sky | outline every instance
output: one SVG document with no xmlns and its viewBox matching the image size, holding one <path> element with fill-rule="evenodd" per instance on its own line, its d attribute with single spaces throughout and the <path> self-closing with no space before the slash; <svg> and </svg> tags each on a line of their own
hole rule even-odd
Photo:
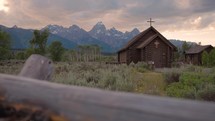
<svg viewBox="0 0 215 121">
<path fill-rule="evenodd" d="M 138 28 L 141 32 L 149 27 L 149 23 L 146 22 L 151 18 L 154 20 L 153 26 L 158 30 L 168 39 L 177 39 L 190 41 L 197 42 L 201 42 L 202 45 L 211 44 L 215 46 L 215 0 L 0 0 L 0 24 L 10 27 L 17 25 L 18 27 L 25 28 L 40 29 L 45 26 L 50 24 L 54 24 L 61 25 L 65 27 L 68 27 L 75 24 L 88 31 L 98 22 L 102 21 L 106 26 L 108 28 L 114 27 L 119 30 L 124 32 L 126 31 L 130 31 L 134 28 Z"/>
</svg>

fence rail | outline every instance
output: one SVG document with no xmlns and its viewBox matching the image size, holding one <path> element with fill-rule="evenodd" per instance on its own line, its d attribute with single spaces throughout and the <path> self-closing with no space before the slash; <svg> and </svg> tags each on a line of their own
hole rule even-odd
<svg viewBox="0 0 215 121">
<path fill-rule="evenodd" d="M 103 90 L 82 87 L 70 86 L 59 84 L 18 76 L 14 76 L 10 75 L 0 74 L 0 94 L 5 97 L 8 101 L 13 102 L 31 103 L 45 107 L 58 113 L 66 117 L 70 121 L 215 121 L 215 103 L 195 101 L 176 99 L 164 97 L 160 97 L 127 93 L 107 91 Z"/>
</svg>

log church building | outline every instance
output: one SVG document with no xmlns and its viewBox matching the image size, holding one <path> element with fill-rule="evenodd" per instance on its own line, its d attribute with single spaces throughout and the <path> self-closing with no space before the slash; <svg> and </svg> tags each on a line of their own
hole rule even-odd
<svg viewBox="0 0 215 121">
<path fill-rule="evenodd" d="M 171 67 L 171 63 L 173 62 L 174 52 L 177 51 L 177 48 L 168 40 L 162 35 L 152 26 L 150 26 L 150 27 L 136 36 L 127 43 L 122 49 L 118 51 L 118 59 L 119 63 L 125 63 L 130 64 L 131 62 L 136 63 L 143 61 L 142 62 L 150 63 L 154 64 L 155 69 L 156 68 Z M 151 20 L 150 18 L 150 20 L 149 23 Z"/>
</svg>

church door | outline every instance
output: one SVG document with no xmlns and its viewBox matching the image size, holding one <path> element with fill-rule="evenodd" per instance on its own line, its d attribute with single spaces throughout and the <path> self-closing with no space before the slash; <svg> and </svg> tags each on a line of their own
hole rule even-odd
<svg viewBox="0 0 215 121">
<path fill-rule="evenodd" d="M 166 51 L 167 52 L 165 47 L 166 47 L 164 43 L 161 42 L 156 40 L 156 41 L 153 42 L 154 46 L 152 53 L 152 61 L 154 61 L 154 64 L 156 68 L 160 68 L 167 67 L 167 55 Z"/>
</svg>

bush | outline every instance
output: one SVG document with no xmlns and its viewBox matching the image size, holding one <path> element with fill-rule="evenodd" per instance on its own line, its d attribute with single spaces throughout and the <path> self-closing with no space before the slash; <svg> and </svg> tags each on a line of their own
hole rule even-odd
<svg viewBox="0 0 215 121">
<path fill-rule="evenodd" d="M 101 63 L 91 63 L 93 62 L 85 63 L 87 62 L 82 63 L 78 62 L 80 63 L 72 63 L 72 65 L 65 65 L 61 63 L 57 65 L 54 76 L 55 76 L 53 81 L 56 82 L 61 83 L 74 85 L 91 87 L 95 87 L 109 90 L 122 91 L 130 92 L 134 90 L 135 85 L 134 81 L 136 77 L 136 73 L 133 69 L 126 65 L 108 65 Z M 67 67 L 66 71 L 62 68 Z"/>
<path fill-rule="evenodd" d="M 150 69 L 148 64 L 144 62 L 139 62 L 134 66 L 137 70 L 138 71 L 142 73 L 146 72 Z"/>
<path fill-rule="evenodd" d="M 189 87 L 194 87 L 198 90 L 203 88 L 204 84 L 207 80 L 207 78 L 204 74 L 200 73 L 186 72 L 182 74 L 180 78 L 180 83 L 182 83 L 184 85 L 191 86 Z"/>
<path fill-rule="evenodd" d="M 197 93 L 197 98 L 202 100 L 211 101 L 215 101 L 215 85 L 208 85 L 207 87 Z"/>
<path fill-rule="evenodd" d="M 26 56 L 25 52 L 20 52 L 15 55 L 16 57 L 15 58 L 19 60 L 22 60 L 26 59 Z"/>
<path fill-rule="evenodd" d="M 180 75 L 179 82 L 175 82 L 167 86 L 166 91 L 168 96 L 174 97 L 185 98 L 194 99 L 198 99 L 210 101 L 215 101 L 215 74 L 213 69 L 207 70 L 209 69 L 202 69 L 204 68 L 191 66 L 189 68 Z M 193 72 L 190 72 L 191 71 Z"/>
<path fill-rule="evenodd" d="M 179 79 L 184 70 L 182 67 L 182 69 L 180 68 L 166 68 L 162 69 L 158 69 L 155 71 L 162 73 L 163 73 L 167 86 L 168 85 L 175 82 L 179 82 Z"/>
<path fill-rule="evenodd" d="M 195 99 L 195 94 L 196 96 L 195 91 L 195 87 L 191 87 L 186 85 L 184 85 L 181 83 L 171 83 L 173 84 L 169 85 L 166 91 L 168 96 L 173 97 L 184 98 Z"/>
<path fill-rule="evenodd" d="M 168 85 L 169 84 L 176 82 L 179 82 L 179 78 L 181 74 L 182 73 L 174 71 L 172 72 L 163 74 L 165 75 L 165 79 Z"/>
<path fill-rule="evenodd" d="M 203 68 L 198 66 L 190 65 L 188 65 L 184 68 L 184 72 L 202 72 L 203 70 Z"/>
</svg>

